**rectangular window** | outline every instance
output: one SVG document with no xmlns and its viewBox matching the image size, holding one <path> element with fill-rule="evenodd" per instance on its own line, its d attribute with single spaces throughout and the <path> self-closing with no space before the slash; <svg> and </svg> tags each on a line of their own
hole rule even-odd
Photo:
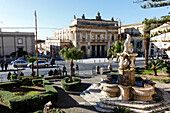
<svg viewBox="0 0 170 113">
<path fill-rule="evenodd" d="M 18 44 L 23 44 L 23 40 L 24 39 L 21 38 L 17 39 Z"/>
</svg>

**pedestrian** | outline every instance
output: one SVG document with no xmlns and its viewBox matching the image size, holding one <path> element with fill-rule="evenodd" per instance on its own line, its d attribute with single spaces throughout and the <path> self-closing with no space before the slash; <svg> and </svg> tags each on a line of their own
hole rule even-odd
<svg viewBox="0 0 170 113">
<path fill-rule="evenodd" d="M 5 64 L 1 63 L 1 68 L 3 72 L 4 65 Z"/>
<path fill-rule="evenodd" d="M 5 62 L 5 70 L 7 70 L 8 66 L 7 62 Z"/>
<path fill-rule="evenodd" d="M 58 74 L 60 74 L 60 77 L 62 75 L 61 70 L 59 67 Z"/>
<path fill-rule="evenodd" d="M 48 76 L 52 76 L 53 75 L 53 71 L 51 69 L 48 73 Z"/>
<path fill-rule="evenodd" d="M 58 70 L 56 68 L 54 71 L 54 75 L 58 75 Z"/>
<path fill-rule="evenodd" d="M 11 78 L 10 79 L 11 73 L 10 71 L 7 76 L 7 79 L 10 80 Z"/>
<path fill-rule="evenodd" d="M 79 75 L 79 67 L 77 63 L 76 65 L 76 70 Z"/>
<path fill-rule="evenodd" d="M 16 80 L 18 78 L 18 74 L 14 71 L 14 75 L 16 75 Z"/>
<path fill-rule="evenodd" d="M 24 73 L 22 72 L 21 71 L 20 76 L 24 76 Z"/>
<path fill-rule="evenodd" d="M 65 72 L 67 77 L 67 73 L 65 65 L 63 65 L 63 77 Z"/>
</svg>

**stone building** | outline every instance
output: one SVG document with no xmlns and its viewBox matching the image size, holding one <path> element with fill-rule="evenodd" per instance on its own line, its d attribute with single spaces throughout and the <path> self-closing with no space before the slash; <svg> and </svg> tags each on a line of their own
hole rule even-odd
<svg viewBox="0 0 170 113">
<path fill-rule="evenodd" d="M 84 57 L 106 57 L 107 51 L 111 44 L 118 40 L 118 21 L 114 21 L 113 17 L 111 20 L 103 20 L 101 17 L 99 11 L 95 19 L 86 19 L 84 13 L 82 17 L 83 18 L 76 18 L 74 15 L 74 20 L 71 21 L 71 25 L 69 27 L 62 29 L 61 29 L 54 31 L 54 35 L 52 39 L 50 39 L 46 40 L 47 50 L 50 50 L 49 45 L 55 46 L 60 48 L 61 49 L 67 47 L 77 47 L 80 51 L 80 49 L 84 51 Z"/>
<path fill-rule="evenodd" d="M 144 43 L 142 39 L 140 39 L 140 35 L 143 34 L 144 25 L 141 23 L 132 23 L 134 24 L 122 25 L 121 28 L 121 35 L 122 39 L 126 39 L 126 34 L 129 34 L 131 37 L 131 42 L 133 46 L 134 53 L 138 53 L 138 56 L 142 56 L 143 53 L 144 55 Z"/>
<path fill-rule="evenodd" d="M 28 55 L 32 56 L 33 55 L 35 54 L 35 36 L 33 32 L 1 32 L 1 29 L 0 32 L 0 55 L 1 57 L 8 56 L 13 52 L 18 51 L 27 51 Z"/>
<path fill-rule="evenodd" d="M 159 55 L 162 54 L 167 54 L 170 58 L 170 32 L 163 32 L 168 30 L 166 29 L 170 29 L 170 22 L 169 24 L 167 23 L 166 23 L 162 25 L 152 30 L 151 29 L 151 34 L 155 34 L 157 32 L 158 35 L 151 37 L 150 42 L 151 42 L 149 48 L 149 54 L 152 55 L 157 56 L 159 53 Z"/>
</svg>

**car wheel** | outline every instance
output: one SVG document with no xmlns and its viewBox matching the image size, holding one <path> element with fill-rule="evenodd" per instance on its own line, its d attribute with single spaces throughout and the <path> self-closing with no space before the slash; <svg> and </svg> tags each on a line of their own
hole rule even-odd
<svg viewBox="0 0 170 113">
<path fill-rule="evenodd" d="M 46 63 L 45 67 L 47 68 L 48 66 Z"/>
<path fill-rule="evenodd" d="M 14 65 L 14 68 L 17 68 L 17 65 Z"/>
</svg>

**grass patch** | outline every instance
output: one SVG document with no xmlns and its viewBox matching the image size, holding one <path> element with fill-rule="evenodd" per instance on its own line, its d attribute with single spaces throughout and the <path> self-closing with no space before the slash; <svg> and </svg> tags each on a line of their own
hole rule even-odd
<svg viewBox="0 0 170 113">
<path fill-rule="evenodd" d="M 162 83 L 170 83 L 170 79 L 163 79 L 151 78 L 151 80 L 156 81 Z"/>
</svg>

